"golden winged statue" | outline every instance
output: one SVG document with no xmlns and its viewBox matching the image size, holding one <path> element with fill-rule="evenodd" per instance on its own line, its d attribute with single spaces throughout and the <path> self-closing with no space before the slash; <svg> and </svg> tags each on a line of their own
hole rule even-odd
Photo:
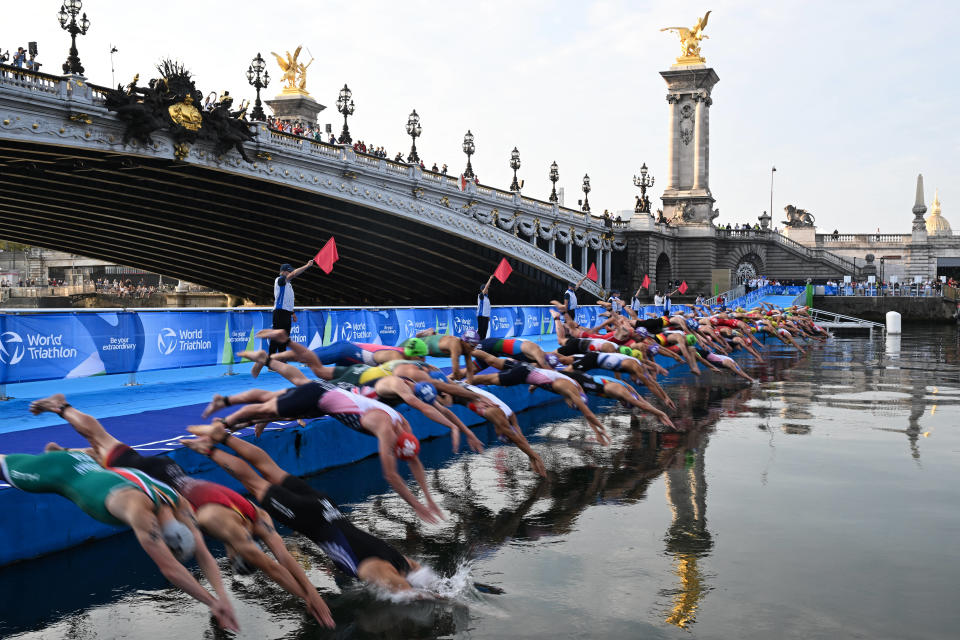
<svg viewBox="0 0 960 640">
<path fill-rule="evenodd" d="M 676 31 L 680 38 L 683 51 L 683 55 L 677 59 L 678 64 L 698 64 L 706 61 L 701 55 L 700 48 L 700 40 L 710 37 L 703 34 L 705 28 L 711 11 L 707 11 L 704 16 L 700 18 L 696 24 L 692 28 L 680 27 L 670 27 L 662 28 L 661 31 Z"/>
<path fill-rule="evenodd" d="M 283 89 L 283 93 L 307 93 L 306 88 L 306 71 L 308 66 L 314 62 L 312 58 L 307 64 L 297 61 L 302 48 L 302 45 L 297 47 L 292 56 L 288 50 L 285 59 L 275 52 L 271 52 L 275 57 L 283 73 L 281 80 L 286 85 Z"/>
</svg>

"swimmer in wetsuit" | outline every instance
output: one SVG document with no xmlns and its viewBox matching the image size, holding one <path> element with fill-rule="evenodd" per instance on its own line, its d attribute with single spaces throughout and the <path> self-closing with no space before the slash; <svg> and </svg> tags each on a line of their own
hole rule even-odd
<svg viewBox="0 0 960 640">
<path fill-rule="evenodd" d="M 464 332 L 460 337 L 449 335 L 437 335 L 433 328 L 417 333 L 415 337 L 408 340 L 403 344 L 405 356 L 422 357 L 427 355 L 435 357 L 450 357 L 452 369 L 450 376 L 455 380 L 471 376 L 474 364 L 470 356 L 474 349 L 480 341 L 479 333 L 471 329 Z M 466 362 L 466 375 L 461 371 L 459 361 L 462 354 Z M 426 353 L 423 353 L 417 340 L 421 340 L 426 349 Z"/>
<path fill-rule="evenodd" d="M 535 363 L 542 368 L 550 368 L 543 350 L 537 343 L 531 340 L 520 338 L 488 338 L 481 341 L 478 346 L 485 352 L 497 356 L 506 356 Z"/>
<path fill-rule="evenodd" d="M 208 551 L 187 507 L 173 489 L 137 470 L 127 469 L 105 470 L 85 452 L 64 450 L 57 445 L 47 445 L 51 449 L 40 455 L 14 454 L 0 455 L 0 477 L 15 488 L 32 493 L 55 493 L 68 499 L 93 518 L 113 526 L 129 526 L 143 549 L 168 581 L 209 608 L 221 627 L 236 631 L 239 627 L 216 563 Z M 202 587 L 182 563 L 195 554 L 201 568 L 217 594 L 216 598 Z M 65 403 L 53 411 L 59 415 L 73 410 Z"/>
<path fill-rule="evenodd" d="M 497 373 L 474 375 L 468 382 L 475 385 L 492 384 L 502 386 L 525 384 L 530 385 L 531 391 L 536 387 L 561 395 L 570 407 L 578 409 L 584 416 L 601 444 L 609 444 L 610 440 L 605 429 L 586 403 L 586 395 L 576 382 L 554 370 L 537 368 L 528 363 L 523 363 L 510 359 L 497 358 L 478 349 L 474 351 L 474 356 L 482 363 L 499 370 Z"/>
<path fill-rule="evenodd" d="M 98 420 L 72 407 L 61 416 L 92 445 L 91 456 L 106 468 L 121 467 L 137 469 L 172 487 L 194 507 L 197 522 L 203 531 L 224 543 L 236 572 L 243 574 L 259 569 L 288 592 L 304 600 L 309 611 L 323 626 L 333 627 L 333 621 L 327 606 L 300 566 L 287 550 L 282 539 L 276 531 L 268 514 L 234 491 L 223 485 L 191 477 L 176 462 L 166 455 L 144 456 L 109 434 Z M 31 413 L 38 414 L 47 411 L 53 412 L 67 403 L 62 393 L 30 403 Z M 271 559 L 255 541 L 254 536 L 262 540 L 277 560 Z"/>
<path fill-rule="evenodd" d="M 324 380 L 316 380 L 278 392 L 254 389 L 228 396 L 217 395 L 204 414 L 206 416 L 225 407 L 247 405 L 224 418 L 216 418 L 226 429 L 235 430 L 245 424 L 254 423 L 261 424 L 281 418 L 313 418 L 328 415 L 357 432 L 376 437 L 384 477 L 393 488 L 415 511 L 420 518 L 431 524 L 443 518 L 443 513 L 433 500 L 429 490 L 423 465 L 415 455 L 405 459 L 422 491 L 426 504 L 421 503 L 413 494 L 397 471 L 397 456 L 395 452 L 398 437 L 404 433 L 413 438 L 410 426 L 404 418 L 392 408 L 382 403 L 342 389 Z"/>
<path fill-rule="evenodd" d="M 418 563 L 406 557 L 386 542 L 354 526 L 340 511 L 334 501 L 302 480 L 281 469 L 266 452 L 251 443 L 230 435 L 222 425 L 189 426 L 189 431 L 199 437 L 180 441 L 186 446 L 208 457 L 223 468 L 244 485 L 274 519 L 306 536 L 320 547 L 338 569 L 347 575 L 397 592 L 412 588 L 405 576 L 420 567 Z M 236 456 L 214 446 L 221 443 L 233 450 Z"/>
<path fill-rule="evenodd" d="M 423 363 L 416 361 L 392 360 L 376 367 L 360 364 L 347 367 L 323 367 L 313 352 L 300 345 L 296 345 L 288 352 L 324 379 L 349 390 L 359 388 L 362 394 L 391 406 L 404 403 L 416 409 L 432 421 L 451 429 L 453 452 L 458 451 L 461 432 L 465 435 L 472 450 L 479 452 L 483 450 L 483 444 L 455 414 L 444 406 L 425 402 L 413 391 L 415 380 L 392 374 L 406 365 L 420 367 Z M 241 352 L 240 355 L 257 363 L 263 363 L 292 383 L 298 386 L 312 382 L 300 369 L 284 363 L 275 357 L 270 358 L 263 350 L 255 352 Z"/>
<path fill-rule="evenodd" d="M 675 425 L 666 413 L 656 408 L 639 396 L 633 388 L 626 382 L 605 376 L 587 374 L 572 368 L 561 371 L 575 381 L 588 393 L 617 400 L 626 407 L 635 407 L 652 414 L 658 418 L 663 425 L 676 429 Z"/>
</svg>

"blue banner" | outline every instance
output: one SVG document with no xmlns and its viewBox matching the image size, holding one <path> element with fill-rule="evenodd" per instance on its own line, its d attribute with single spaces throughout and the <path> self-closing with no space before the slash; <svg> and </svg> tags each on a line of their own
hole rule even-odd
<svg viewBox="0 0 960 640">
<path fill-rule="evenodd" d="M 267 341 L 253 338 L 260 329 L 272 327 L 272 310 L 225 310 L 219 311 L 195 311 L 187 310 L 138 312 L 40 313 L 9 315 L 0 314 L 0 383 L 13 383 L 186 367 L 207 366 L 239 361 L 238 352 L 249 349 L 267 348 Z M 299 310 L 291 328 L 290 339 L 312 349 L 341 340 L 397 346 L 420 331 L 431 328 L 442 334 L 461 335 L 465 330 L 477 328 L 475 307 L 371 310 Z M 547 307 L 493 307 L 489 330 L 490 337 L 515 337 L 554 333 L 554 324 Z M 597 322 L 598 307 L 584 306 L 577 309 L 578 323 L 593 327 Z"/>
<path fill-rule="evenodd" d="M 512 308 L 504 307 L 493 307 L 491 311 L 490 321 L 488 333 L 488 337 L 512 337 L 514 329 L 514 313 Z"/>
</svg>

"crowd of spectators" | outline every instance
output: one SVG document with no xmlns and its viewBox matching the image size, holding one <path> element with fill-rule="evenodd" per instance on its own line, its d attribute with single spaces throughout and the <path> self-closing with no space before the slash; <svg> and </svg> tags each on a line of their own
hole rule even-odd
<svg viewBox="0 0 960 640">
<path fill-rule="evenodd" d="M 274 130 L 292 135 L 330 144 L 340 144 L 337 138 L 332 134 L 327 135 L 322 128 L 312 126 L 301 121 L 286 121 L 276 118 L 268 121 L 269 127 Z M 384 147 L 366 143 L 362 140 L 358 140 L 352 144 L 354 151 L 379 158 L 388 159 L 389 155 Z M 439 166 L 434 162 L 429 171 L 443 175 L 448 175 L 448 167 L 445 163 Z M 393 162 L 404 164 L 413 164 L 405 159 L 402 152 L 398 152 L 392 159 Z M 422 159 L 417 164 L 424 170 L 429 170 Z"/>
<path fill-rule="evenodd" d="M 751 233 L 770 232 L 772 229 L 763 229 L 759 223 L 749 224 L 751 223 L 743 223 L 745 224 L 736 223 L 732 225 L 728 222 L 725 226 L 721 224 L 718 229 L 733 233 L 739 233 L 746 234 Z M 773 233 L 779 233 L 779 228 L 775 226 L 772 230 Z"/>
<path fill-rule="evenodd" d="M 835 287 L 836 291 L 835 295 L 878 296 L 916 296 L 925 297 L 942 295 L 943 286 L 957 287 L 960 283 L 953 278 L 949 278 L 945 284 L 938 278 L 931 280 L 927 279 L 920 282 L 876 281 L 871 283 L 868 279 L 856 280 L 846 283 L 842 281 L 827 280 L 825 284 L 828 288 Z"/>
</svg>

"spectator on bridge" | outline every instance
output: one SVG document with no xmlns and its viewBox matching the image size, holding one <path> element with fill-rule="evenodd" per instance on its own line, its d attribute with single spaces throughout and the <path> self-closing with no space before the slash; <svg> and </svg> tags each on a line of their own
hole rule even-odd
<svg viewBox="0 0 960 640">
<path fill-rule="evenodd" d="M 439 172 L 439 170 L 437 164 L 434 162 L 432 166 L 431 171 L 435 173 Z"/>
<path fill-rule="evenodd" d="M 835 241 L 838 240 L 839 234 L 838 230 L 836 229 L 835 229 L 832 234 L 832 236 Z"/>
<path fill-rule="evenodd" d="M 337 141 L 335 136 L 331 133 L 330 137 L 329 138 L 328 144 L 334 145 L 337 144 Z"/>
<path fill-rule="evenodd" d="M 447 175 L 448 171 L 448 168 L 446 164 L 443 164 L 441 170 L 441 174 L 443 175 Z"/>
<path fill-rule="evenodd" d="M 279 276 L 274 280 L 274 289 L 275 301 L 273 313 L 273 329 L 282 329 L 290 336 L 292 322 L 296 317 L 294 311 L 294 292 L 290 281 L 308 269 L 314 263 L 311 261 L 295 270 L 288 262 L 281 265 Z M 277 342 L 271 341 L 269 349 L 270 354 L 285 350 L 286 347 Z"/>
<path fill-rule="evenodd" d="M 27 60 L 27 55 L 23 47 L 18 47 L 17 53 L 13 56 L 13 66 L 20 68 L 23 68 Z"/>
<path fill-rule="evenodd" d="M 401 152 L 398 152 L 395 158 L 394 157 L 394 162 L 399 163 L 403 163 L 403 156 Z"/>
</svg>

